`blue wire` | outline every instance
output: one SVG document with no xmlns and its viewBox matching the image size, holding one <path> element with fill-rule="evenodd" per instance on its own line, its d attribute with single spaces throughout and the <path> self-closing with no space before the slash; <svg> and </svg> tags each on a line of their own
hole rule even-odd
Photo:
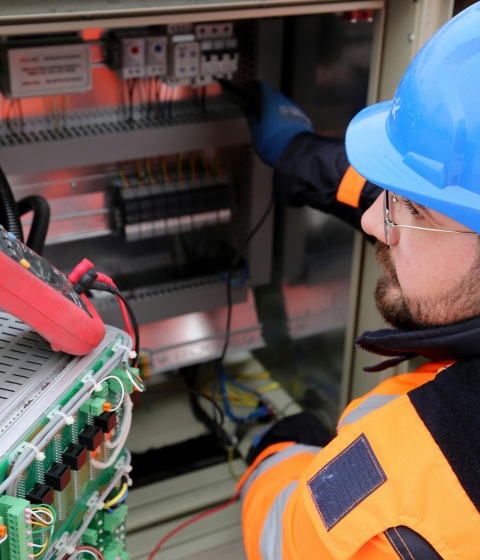
<svg viewBox="0 0 480 560">
<path fill-rule="evenodd" d="M 225 414 L 233 421 L 237 423 L 241 423 L 246 422 L 264 417 L 269 415 L 269 409 L 264 405 L 260 406 L 252 412 L 244 416 L 238 416 L 232 411 L 227 393 L 226 380 L 227 375 L 223 366 L 220 366 L 219 371 L 220 385 Z"/>
<path fill-rule="evenodd" d="M 234 287 L 239 287 L 245 285 L 248 279 L 248 263 L 244 260 L 243 266 L 242 277 L 238 279 L 230 279 L 230 285 Z M 223 281 L 227 282 L 228 278 L 228 274 L 224 272 L 219 272 L 219 276 Z"/>
<path fill-rule="evenodd" d="M 120 500 L 117 501 L 114 505 L 115 505 L 115 509 L 121 504 L 125 501 L 128 495 L 128 488 L 125 493 Z M 105 511 L 110 514 L 114 512 L 114 509 L 110 508 Z"/>
<path fill-rule="evenodd" d="M 225 372 L 225 377 L 231 384 L 240 389 L 246 392 L 248 392 L 254 395 L 260 400 L 262 400 L 262 397 L 260 393 L 251 388 L 246 386 L 239 382 L 234 379 Z"/>
</svg>

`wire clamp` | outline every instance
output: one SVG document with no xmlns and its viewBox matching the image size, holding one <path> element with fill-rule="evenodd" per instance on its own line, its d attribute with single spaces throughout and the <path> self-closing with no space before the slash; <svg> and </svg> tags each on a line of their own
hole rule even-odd
<svg viewBox="0 0 480 560">
<path fill-rule="evenodd" d="M 92 384 L 92 389 L 91 387 L 90 393 L 94 392 L 94 391 L 98 392 L 102 390 L 102 383 L 98 383 L 94 378 L 93 380 L 93 370 L 89 370 L 81 380 L 82 383 L 85 384 L 89 383 Z"/>
<path fill-rule="evenodd" d="M 130 348 L 126 346 L 121 344 L 121 341 L 118 341 L 113 345 L 112 350 L 113 352 L 117 352 L 119 350 L 124 350 L 126 354 L 127 353 L 128 353 L 128 357 L 131 361 L 137 357 L 137 352 Z"/>
<path fill-rule="evenodd" d="M 73 416 L 68 416 L 58 408 L 55 408 L 47 414 L 47 418 L 51 419 L 58 415 L 64 418 L 66 426 L 67 425 L 71 425 L 73 424 L 75 420 Z"/>
<path fill-rule="evenodd" d="M 12 457 L 15 456 L 15 460 L 13 462 L 17 459 L 20 454 L 27 448 L 29 448 L 35 451 L 36 455 L 36 460 L 41 462 L 45 460 L 46 456 L 37 446 L 29 442 L 22 442 L 15 451 Z"/>
</svg>

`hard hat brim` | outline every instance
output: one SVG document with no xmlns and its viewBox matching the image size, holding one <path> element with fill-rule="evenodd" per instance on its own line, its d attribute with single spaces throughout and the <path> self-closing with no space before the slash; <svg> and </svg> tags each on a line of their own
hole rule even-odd
<svg viewBox="0 0 480 560">
<path fill-rule="evenodd" d="M 480 234 L 480 196 L 457 185 L 452 185 L 441 188 L 429 182 L 405 163 L 404 156 L 395 147 L 388 136 L 386 124 L 391 112 L 392 101 L 385 101 L 365 108 L 353 118 L 347 130 L 345 139 L 347 156 L 350 163 L 361 175 L 372 183 L 406 197 L 448 216 Z"/>
</svg>

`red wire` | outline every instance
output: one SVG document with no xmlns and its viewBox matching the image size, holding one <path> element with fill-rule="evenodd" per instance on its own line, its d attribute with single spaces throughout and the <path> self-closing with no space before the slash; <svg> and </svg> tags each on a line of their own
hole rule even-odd
<svg viewBox="0 0 480 560">
<path fill-rule="evenodd" d="M 133 329 L 131 324 L 129 315 L 125 305 L 121 298 L 117 296 L 117 300 L 119 304 L 124 322 L 125 323 L 127 332 L 135 343 Z M 97 280 L 105 283 L 117 288 L 117 287 L 113 280 L 108 276 L 102 273 L 98 273 Z"/>
<path fill-rule="evenodd" d="M 68 277 L 72 284 L 76 284 L 83 274 L 94 268 L 94 264 L 86 258 L 79 263 L 69 275 Z M 135 343 L 135 339 L 134 332 L 127 309 L 121 298 L 117 296 L 117 300 L 119 304 L 127 332 Z M 118 288 L 111 278 L 105 274 L 101 273 L 97 273 L 97 280 L 105 283 L 116 288 Z"/>
<path fill-rule="evenodd" d="M 226 502 L 218 506 L 216 506 L 208 510 L 204 511 L 189 519 L 184 522 L 172 530 L 163 537 L 157 544 L 150 554 L 147 560 L 152 560 L 156 554 L 160 549 L 169 539 L 182 530 L 188 526 L 201 519 L 224 509 L 232 504 L 237 501 L 240 495 L 240 492 L 237 492 Z"/>
<path fill-rule="evenodd" d="M 105 560 L 105 559 L 102 553 L 98 550 L 93 547 L 85 545 L 81 546 L 80 546 L 75 549 L 77 551 L 87 550 L 93 552 L 98 556 L 99 560 Z"/>
</svg>

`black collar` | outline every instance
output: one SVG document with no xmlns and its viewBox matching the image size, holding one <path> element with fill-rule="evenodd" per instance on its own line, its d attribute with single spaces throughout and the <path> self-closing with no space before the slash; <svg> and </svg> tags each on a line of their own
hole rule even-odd
<svg viewBox="0 0 480 560">
<path fill-rule="evenodd" d="M 367 331 L 356 339 L 357 347 L 378 355 L 388 357 L 389 359 L 375 366 L 364 368 L 368 371 L 379 371 L 395 365 L 405 360 L 418 356 L 422 356 L 434 361 L 469 359 L 480 356 L 480 317 L 463 322 L 451 324 L 428 329 L 414 330 L 407 331 L 394 329 L 383 329 L 375 331 Z"/>
</svg>

